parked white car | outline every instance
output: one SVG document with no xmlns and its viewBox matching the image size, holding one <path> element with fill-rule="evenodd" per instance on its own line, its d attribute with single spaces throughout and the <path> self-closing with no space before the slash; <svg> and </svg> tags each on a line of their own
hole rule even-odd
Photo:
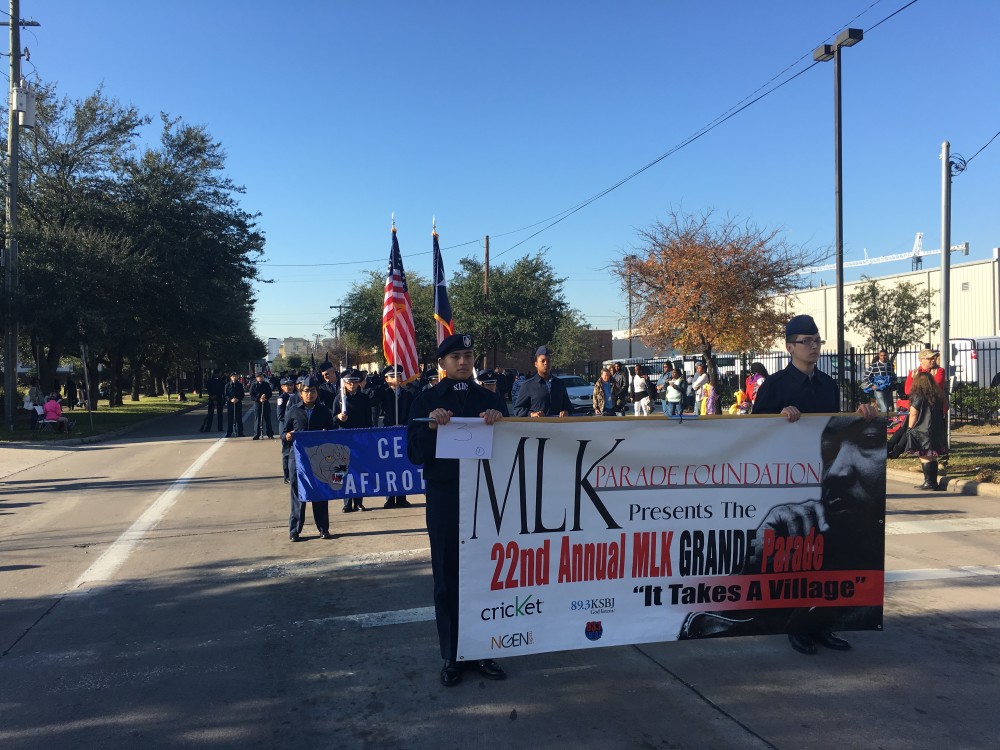
<svg viewBox="0 0 1000 750">
<path fill-rule="evenodd" d="M 589 383 L 580 376 L 572 375 L 554 375 L 559 378 L 566 386 L 570 401 L 573 407 L 573 414 L 588 413 L 593 411 L 593 384 Z"/>
</svg>

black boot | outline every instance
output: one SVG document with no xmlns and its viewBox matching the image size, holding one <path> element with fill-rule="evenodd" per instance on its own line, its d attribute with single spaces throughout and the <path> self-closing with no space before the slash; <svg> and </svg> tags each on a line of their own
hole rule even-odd
<svg viewBox="0 0 1000 750">
<path fill-rule="evenodd" d="M 925 465 L 926 469 L 925 471 L 926 481 L 925 483 L 929 483 L 929 487 L 925 488 L 929 491 L 939 491 L 938 480 L 938 464 L 936 460 Z"/>
<path fill-rule="evenodd" d="M 937 489 L 936 482 L 936 463 L 927 462 L 925 463 L 921 462 L 921 467 L 924 478 L 924 482 L 920 485 L 916 489 L 927 491 L 933 491 Z M 932 476 L 932 466 L 933 468 L 933 479 Z"/>
</svg>

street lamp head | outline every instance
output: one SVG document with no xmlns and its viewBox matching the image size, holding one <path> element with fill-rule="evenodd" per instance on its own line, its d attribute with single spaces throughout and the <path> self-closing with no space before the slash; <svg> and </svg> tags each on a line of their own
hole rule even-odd
<svg viewBox="0 0 1000 750">
<path fill-rule="evenodd" d="M 863 29 L 848 28 L 839 33 L 835 41 L 835 45 L 838 47 L 849 47 L 854 45 L 863 40 Z"/>
<path fill-rule="evenodd" d="M 831 60 L 834 57 L 833 46 L 828 44 L 824 44 L 814 50 L 813 55 L 814 62 L 823 62 Z"/>
</svg>

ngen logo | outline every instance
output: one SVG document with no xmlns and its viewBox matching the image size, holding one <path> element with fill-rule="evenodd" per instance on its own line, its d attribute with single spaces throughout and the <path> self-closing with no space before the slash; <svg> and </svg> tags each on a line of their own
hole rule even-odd
<svg viewBox="0 0 1000 750">
<path fill-rule="evenodd" d="M 522 633 L 505 634 L 491 637 L 491 649 L 495 650 L 500 649 L 504 649 L 517 648 L 525 646 L 529 646 L 533 644 L 533 630 Z"/>
</svg>

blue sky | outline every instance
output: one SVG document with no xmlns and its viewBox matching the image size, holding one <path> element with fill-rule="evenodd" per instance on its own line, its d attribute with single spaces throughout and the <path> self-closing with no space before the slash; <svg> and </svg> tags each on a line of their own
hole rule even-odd
<svg viewBox="0 0 1000 750">
<path fill-rule="evenodd" d="M 262 338 L 323 334 L 332 311 L 361 272 L 386 268 L 393 210 L 406 269 L 430 277 L 431 216 L 436 215 L 448 275 L 464 255 L 482 256 L 482 236 L 490 234 L 492 262 L 508 262 L 541 248 L 566 281 L 567 299 L 597 328 L 617 327 L 626 312 L 624 297 L 605 269 L 610 261 L 634 248 L 637 228 L 648 227 L 672 208 L 730 214 L 788 232 L 788 240 L 814 248 L 831 248 L 834 242 L 833 63 L 822 63 L 603 198 L 530 240 L 532 229 L 506 234 L 558 214 L 601 191 L 672 148 L 790 66 L 780 81 L 812 64 L 811 50 L 849 25 L 866 30 L 864 41 L 843 53 L 845 259 L 909 251 L 916 231 L 925 231 L 925 250 L 940 247 L 941 142 L 968 159 L 1000 129 L 1000 59 L 994 50 L 1000 3 L 981 0 L 921 0 L 872 29 L 909 0 L 812 0 L 688 2 L 350 2 L 226 0 L 123 1 L 22 0 L 22 16 L 43 24 L 22 34 L 34 67 L 66 97 L 83 97 L 103 83 L 106 93 L 155 116 L 161 110 L 205 126 L 227 148 L 229 175 L 247 189 L 242 205 L 257 212 L 268 242 L 263 272 L 276 283 L 260 286 L 255 322 Z M 1000 137 L 954 180 L 953 242 L 971 242 L 970 258 L 988 257 L 1000 241 Z M 908 263 L 869 266 L 869 276 L 907 270 Z"/>
</svg>

